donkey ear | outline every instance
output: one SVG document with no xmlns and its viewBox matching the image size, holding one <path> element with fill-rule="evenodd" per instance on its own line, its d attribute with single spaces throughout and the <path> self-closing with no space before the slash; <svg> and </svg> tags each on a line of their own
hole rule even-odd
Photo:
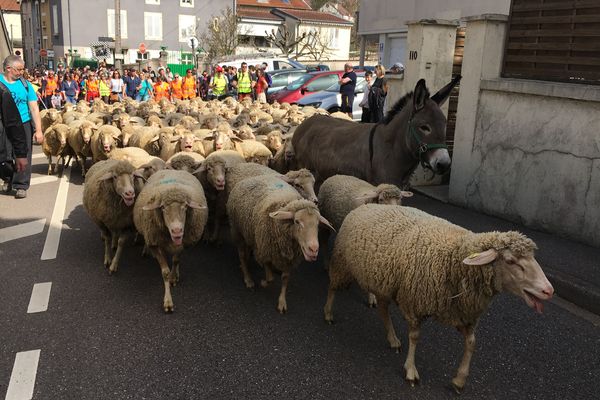
<svg viewBox="0 0 600 400">
<path fill-rule="evenodd" d="M 425 79 L 420 79 L 417 83 L 414 91 L 413 98 L 413 106 L 415 112 L 419 111 L 425 107 L 426 102 L 429 98 L 429 93 L 426 87 Z"/>
<path fill-rule="evenodd" d="M 442 106 L 449 97 L 453 89 L 460 81 L 462 77 L 461 75 L 456 75 L 451 82 L 442 88 L 435 94 L 430 98 L 440 106 Z"/>
</svg>

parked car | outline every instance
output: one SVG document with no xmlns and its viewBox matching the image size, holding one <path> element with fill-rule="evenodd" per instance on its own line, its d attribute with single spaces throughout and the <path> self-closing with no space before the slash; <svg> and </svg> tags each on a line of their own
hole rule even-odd
<svg viewBox="0 0 600 400">
<path fill-rule="evenodd" d="M 298 105 L 305 106 L 311 106 L 324 109 L 331 113 L 339 111 L 341 107 L 341 95 L 339 92 L 339 83 L 337 83 L 322 91 L 308 95 L 298 101 Z M 357 82 L 355 90 L 355 95 L 353 103 L 353 111 L 352 116 L 354 120 L 360 120 L 362 116 L 362 109 L 359 105 L 363 98 L 366 84 L 364 77 L 364 72 L 357 72 Z"/>
<path fill-rule="evenodd" d="M 375 66 L 362 66 L 356 65 L 352 68 L 356 71 L 370 71 L 374 73 L 375 71 Z"/>
<path fill-rule="evenodd" d="M 264 62 L 268 63 L 267 64 L 267 71 L 270 71 L 286 69 L 306 69 L 304 65 L 292 59 L 282 58 L 242 58 L 234 60 L 219 62 L 218 65 L 223 66 L 233 66 L 240 69 L 242 62 L 246 62 L 249 65 L 260 65 Z"/>
<path fill-rule="evenodd" d="M 268 73 L 271 77 L 272 83 L 267 92 L 268 94 L 272 94 L 276 93 L 284 88 L 293 82 L 298 78 L 308 72 L 306 69 L 282 69 L 280 70 L 268 71 Z"/>
<path fill-rule="evenodd" d="M 318 64 L 316 65 L 306 65 L 306 67 L 309 72 L 320 71 L 328 71 L 330 70 L 329 66 L 322 64 Z"/>
<path fill-rule="evenodd" d="M 296 80 L 281 90 L 275 93 L 268 93 L 268 101 L 271 102 L 277 101 L 280 103 L 286 102 L 292 104 L 297 103 L 300 99 L 309 94 L 326 89 L 339 81 L 344 72 L 345 71 L 322 71 L 318 72 L 305 73 L 296 79 Z"/>
</svg>

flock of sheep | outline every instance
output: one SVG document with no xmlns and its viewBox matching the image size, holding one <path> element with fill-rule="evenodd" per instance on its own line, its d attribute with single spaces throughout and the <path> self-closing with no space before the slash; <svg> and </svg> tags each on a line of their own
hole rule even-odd
<svg viewBox="0 0 600 400">
<path fill-rule="evenodd" d="M 398 350 L 400 346 L 387 308 L 392 301 L 397 304 L 409 325 L 409 348 L 405 366 L 407 380 L 412 384 L 420 380 L 414 361 L 420 323 L 429 316 L 458 329 L 465 338 L 464 355 L 452 384 L 459 393 L 465 384 L 475 343 L 474 328 L 495 294 L 505 290 L 522 298 L 531 307 L 541 313 L 543 300 L 551 298 L 554 291 L 534 257 L 535 243 L 518 232 L 474 233 L 418 210 L 401 206 L 401 199 L 413 194 L 388 184 L 374 186 L 355 177 L 338 175 L 326 179 L 315 193 L 315 180 L 311 172 L 296 165 L 290 138 L 296 127 L 313 114 L 326 111 L 283 104 L 268 105 L 230 99 L 220 102 L 190 101 L 137 103 L 129 100 L 109 106 L 99 101 L 59 111 L 49 110 L 43 113 L 44 136 L 43 150 L 48 158 L 48 174 L 57 170 L 52 158 L 65 169 L 65 159 L 75 157 L 85 178 L 83 205 L 100 230 L 104 245 L 104 265 L 110 273 L 116 272 L 125 243 L 132 232 L 160 265 L 164 286 L 163 308 L 166 313 L 174 310 L 171 288 L 179 281 L 179 255 L 186 248 L 204 239 L 212 243 L 220 238 L 220 228 L 228 219 L 232 242 L 237 247 L 244 284 L 250 289 L 256 285 L 249 271 L 252 256 L 265 272 L 260 284 L 264 288 L 274 280 L 274 272 L 281 273 L 281 289 L 276 308 L 281 313 L 287 312 L 286 292 L 290 274 L 302 261 L 315 262 L 321 248 L 329 270 L 330 285 L 324 310 L 326 321 L 332 322 L 335 291 L 356 281 L 369 296 L 369 305 L 378 307 L 390 346 Z M 330 260 L 327 253 L 327 237 L 338 230 Z M 93 165 L 86 171 L 87 157 L 93 158 Z"/>
</svg>

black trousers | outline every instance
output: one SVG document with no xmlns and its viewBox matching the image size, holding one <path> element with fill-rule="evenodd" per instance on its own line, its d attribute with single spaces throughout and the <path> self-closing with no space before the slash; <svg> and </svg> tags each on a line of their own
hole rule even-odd
<svg viewBox="0 0 600 400">
<path fill-rule="evenodd" d="M 370 109 L 366 107 L 362 107 L 362 111 L 361 122 L 371 122 L 371 114 Z"/>
<path fill-rule="evenodd" d="M 352 114 L 352 109 L 354 98 L 354 94 L 350 95 L 342 94 L 341 97 L 341 112 Z"/>
</svg>

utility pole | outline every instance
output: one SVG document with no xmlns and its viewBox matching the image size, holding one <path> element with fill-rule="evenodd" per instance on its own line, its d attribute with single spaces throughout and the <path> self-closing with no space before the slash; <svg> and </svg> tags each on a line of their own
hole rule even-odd
<svg viewBox="0 0 600 400">
<path fill-rule="evenodd" d="M 114 57 L 115 67 L 118 71 L 122 69 L 122 57 L 121 40 L 120 17 L 120 0 L 115 0 L 115 36 Z"/>
</svg>

